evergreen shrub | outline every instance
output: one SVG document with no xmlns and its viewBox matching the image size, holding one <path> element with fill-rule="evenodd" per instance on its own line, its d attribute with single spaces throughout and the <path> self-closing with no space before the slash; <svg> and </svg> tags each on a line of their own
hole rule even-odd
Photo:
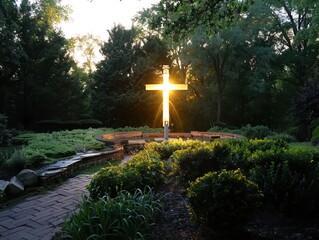
<svg viewBox="0 0 319 240">
<path fill-rule="evenodd" d="M 298 149 L 284 149 L 281 151 L 275 150 L 257 151 L 250 156 L 249 160 L 254 164 L 249 173 L 249 177 L 252 181 L 256 182 L 265 195 L 265 202 L 287 213 L 296 215 L 305 214 L 312 214 L 319 205 L 319 163 L 313 160 L 313 154 L 309 152 L 301 151 Z"/>
<path fill-rule="evenodd" d="M 172 155 L 175 151 L 188 148 L 194 148 L 198 147 L 202 144 L 200 141 L 196 140 L 189 140 L 185 141 L 181 139 L 177 140 L 171 141 L 165 141 L 161 143 L 153 142 L 147 144 L 146 149 L 150 151 L 154 151 L 160 154 L 160 158 L 163 160 L 168 160 Z"/>
<path fill-rule="evenodd" d="M 97 200 L 107 195 L 111 197 L 115 197 L 119 191 L 126 190 L 130 192 L 134 192 L 137 188 L 141 187 L 141 177 L 139 173 L 138 173 L 136 169 L 126 167 L 126 166 L 121 165 L 119 166 L 110 166 L 103 169 L 96 175 L 94 177 L 88 186 L 88 189 L 90 193 L 90 197 L 95 200 Z"/>
<path fill-rule="evenodd" d="M 126 167 L 135 169 L 140 175 L 141 177 L 141 181 L 143 186 L 149 186 L 154 187 L 160 185 L 164 183 L 165 174 L 164 169 L 164 162 L 160 160 L 160 158 L 159 153 L 146 151 L 144 150 L 133 156 L 131 160 L 127 162 L 127 166 Z"/>
<path fill-rule="evenodd" d="M 172 156 L 173 164 L 173 172 L 178 175 L 182 183 L 186 185 L 198 178 L 211 171 L 216 171 L 222 168 L 230 167 L 231 159 L 231 148 L 229 144 L 225 141 L 215 141 L 211 143 L 202 142 L 198 147 L 190 147 L 185 149 L 179 150 L 174 152 Z"/>
<path fill-rule="evenodd" d="M 8 158 L 5 164 L 8 167 L 12 169 L 18 170 L 22 170 L 24 168 L 28 165 L 27 163 L 27 159 L 25 155 L 22 150 L 16 150 L 14 152 L 10 158 Z"/>
<path fill-rule="evenodd" d="M 107 194 L 112 197 L 115 197 L 119 191 L 126 190 L 130 192 L 134 192 L 138 188 L 143 188 L 147 186 L 151 187 L 155 187 L 163 183 L 165 174 L 164 171 L 164 162 L 160 161 L 158 153 L 147 151 L 142 151 L 137 154 L 125 165 L 107 167 L 101 170 L 92 180 L 88 187 L 90 195 L 93 199 L 97 199 L 102 197 Z"/>
<path fill-rule="evenodd" d="M 248 221 L 253 217 L 261 203 L 262 194 L 257 185 L 242 175 L 239 169 L 230 171 L 222 170 L 220 173 L 216 172 L 211 172 L 197 179 L 189 186 L 187 194 L 189 201 L 190 210 L 193 218 L 203 229 L 206 233 L 224 233 L 229 232 L 236 233 L 242 231 Z"/>
</svg>

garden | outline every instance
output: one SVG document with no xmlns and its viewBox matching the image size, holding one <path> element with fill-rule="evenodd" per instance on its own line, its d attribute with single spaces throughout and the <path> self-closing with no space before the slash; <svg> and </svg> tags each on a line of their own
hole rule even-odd
<svg viewBox="0 0 319 240">
<path fill-rule="evenodd" d="M 234 132 L 246 136 L 243 140 L 216 140 L 209 142 L 194 140 L 173 140 L 147 143 L 142 151 L 137 152 L 126 165 L 113 165 L 99 169 L 88 187 L 89 195 L 84 197 L 78 211 L 65 222 L 61 231 L 57 233 L 55 239 L 104 239 L 108 237 L 115 239 L 271 239 L 302 239 L 306 237 L 316 239 L 319 235 L 319 165 L 318 128 L 314 128 L 311 143 L 298 143 L 291 135 L 272 132 L 266 127 L 248 125 Z M 139 130 L 144 132 L 159 131 L 147 127 L 137 128 L 126 127 L 121 129 L 92 128 L 84 130 L 59 131 L 50 133 L 37 133 L 29 132 L 7 137 L 6 142 L 9 146 L 1 148 L 1 169 L 18 171 L 26 167 L 35 168 L 58 160 L 76 153 L 91 150 L 100 151 L 106 147 L 103 143 L 95 140 L 95 136 L 104 133 L 119 131 L 134 131 Z M 234 130 L 213 128 L 209 131 L 230 131 Z M 0 199 L 4 199 L 3 192 Z"/>
</svg>

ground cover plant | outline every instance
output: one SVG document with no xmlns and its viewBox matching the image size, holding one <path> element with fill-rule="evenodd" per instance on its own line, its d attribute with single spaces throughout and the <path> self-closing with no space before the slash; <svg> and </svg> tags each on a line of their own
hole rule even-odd
<svg viewBox="0 0 319 240">
<path fill-rule="evenodd" d="M 40 133 L 28 132 L 20 134 L 12 138 L 12 143 L 15 145 L 22 145 L 17 152 L 0 151 L 0 162 L 10 168 L 21 167 L 32 167 L 40 165 L 53 163 L 65 157 L 71 156 L 78 152 L 84 152 L 90 150 L 100 150 L 105 148 L 105 144 L 95 139 L 96 136 L 102 134 L 123 131 L 159 132 L 162 129 L 153 129 L 147 126 L 139 127 L 138 128 L 126 127 L 117 129 L 105 128 L 99 128 L 79 129 L 51 132 L 53 133 Z M 16 157 L 19 156 L 19 159 Z"/>
</svg>

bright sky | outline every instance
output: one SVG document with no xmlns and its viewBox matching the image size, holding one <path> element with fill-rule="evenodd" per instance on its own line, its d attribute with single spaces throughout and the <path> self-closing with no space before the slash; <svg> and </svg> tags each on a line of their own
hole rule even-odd
<svg viewBox="0 0 319 240">
<path fill-rule="evenodd" d="M 152 4 L 156 4 L 160 1 L 158 0 L 92 0 L 62 0 L 62 5 L 68 5 L 72 8 L 73 12 L 70 17 L 70 22 L 62 24 L 61 25 L 62 30 L 67 38 L 90 33 L 98 37 L 102 40 L 106 40 L 108 36 L 107 31 L 111 29 L 114 25 L 120 24 L 128 28 L 131 27 L 132 23 L 131 19 L 135 16 L 137 12 L 143 10 L 143 8 L 149 8 Z"/>
</svg>

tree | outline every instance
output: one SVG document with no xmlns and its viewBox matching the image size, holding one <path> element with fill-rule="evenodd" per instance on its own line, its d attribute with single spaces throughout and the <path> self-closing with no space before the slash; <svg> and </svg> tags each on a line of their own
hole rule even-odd
<svg viewBox="0 0 319 240">
<path fill-rule="evenodd" d="M 134 56 L 136 47 L 135 42 L 136 33 L 134 29 L 126 30 L 123 26 L 119 25 L 114 27 L 109 31 L 109 40 L 105 42 L 100 52 L 106 57 L 97 66 L 97 70 L 93 77 L 92 90 L 92 107 L 94 116 L 103 121 L 109 126 L 117 126 L 122 124 L 121 122 L 126 118 L 121 118 L 121 113 L 126 110 L 126 106 L 131 105 L 132 98 L 134 98 L 134 92 L 132 91 L 135 83 L 131 76 L 132 76 L 132 68 L 135 56 Z M 132 116 L 128 107 L 127 108 L 128 111 L 126 119 L 128 123 Z"/>
<path fill-rule="evenodd" d="M 18 39 L 19 23 L 19 17 L 18 8 L 14 1 L 8 0 L 0 1 L 0 113 L 4 113 L 11 114 L 14 107 L 13 101 L 15 92 L 12 86 L 16 80 L 17 76 L 16 74 L 19 68 L 20 64 L 20 59 L 24 56 L 24 52 L 22 48 Z"/>
<path fill-rule="evenodd" d="M 104 121 L 108 127 L 116 127 L 130 125 L 132 126 L 151 125 L 156 114 L 156 110 L 160 105 L 158 102 L 161 97 L 158 93 L 150 93 L 145 91 L 145 84 L 157 80 L 156 71 L 161 69 L 161 64 L 170 64 L 167 47 L 159 38 L 152 36 L 143 38 L 135 28 L 127 29 L 120 25 L 116 25 L 109 32 L 109 41 L 105 42 L 101 50 L 105 58 L 97 65 L 97 70 L 93 77 L 92 92 L 92 107 L 94 116 L 99 119 Z"/>
<path fill-rule="evenodd" d="M 17 80 L 15 84 L 16 92 L 15 100 L 16 110 L 16 114 L 15 118 L 22 122 L 25 128 L 31 128 L 37 121 L 45 119 L 72 119 L 76 113 L 72 110 L 77 109 L 77 105 L 81 105 L 81 98 L 82 92 L 81 85 L 76 78 L 71 76 L 71 70 L 74 63 L 67 54 L 68 48 L 68 43 L 60 31 L 56 30 L 51 24 L 51 20 L 47 18 L 50 14 L 45 14 L 46 10 L 41 4 L 37 5 L 32 4 L 27 0 L 22 0 L 20 7 L 20 26 L 18 34 L 20 42 L 25 54 L 24 58 L 20 60 L 20 67 L 17 73 Z"/>
<path fill-rule="evenodd" d="M 293 103 L 293 108 L 292 108 L 296 123 L 297 123 L 300 128 L 300 137 L 304 139 L 310 137 L 312 131 L 316 126 L 319 122 L 319 79 L 318 77 L 312 82 L 308 83 L 303 87 L 299 91 L 295 97 Z"/>
<path fill-rule="evenodd" d="M 317 40 L 319 36 L 319 7 L 316 0 L 305 1 L 285 0 L 286 1 L 263 0 L 257 0 L 250 14 L 254 16 L 256 23 L 260 21 L 265 24 L 265 18 L 268 20 L 266 24 L 272 28 L 267 27 L 272 33 L 275 38 L 274 47 L 280 57 L 278 64 L 280 63 L 285 72 L 284 76 L 284 80 L 297 85 L 298 86 L 302 86 L 315 76 L 318 63 L 319 45 Z"/>
</svg>

